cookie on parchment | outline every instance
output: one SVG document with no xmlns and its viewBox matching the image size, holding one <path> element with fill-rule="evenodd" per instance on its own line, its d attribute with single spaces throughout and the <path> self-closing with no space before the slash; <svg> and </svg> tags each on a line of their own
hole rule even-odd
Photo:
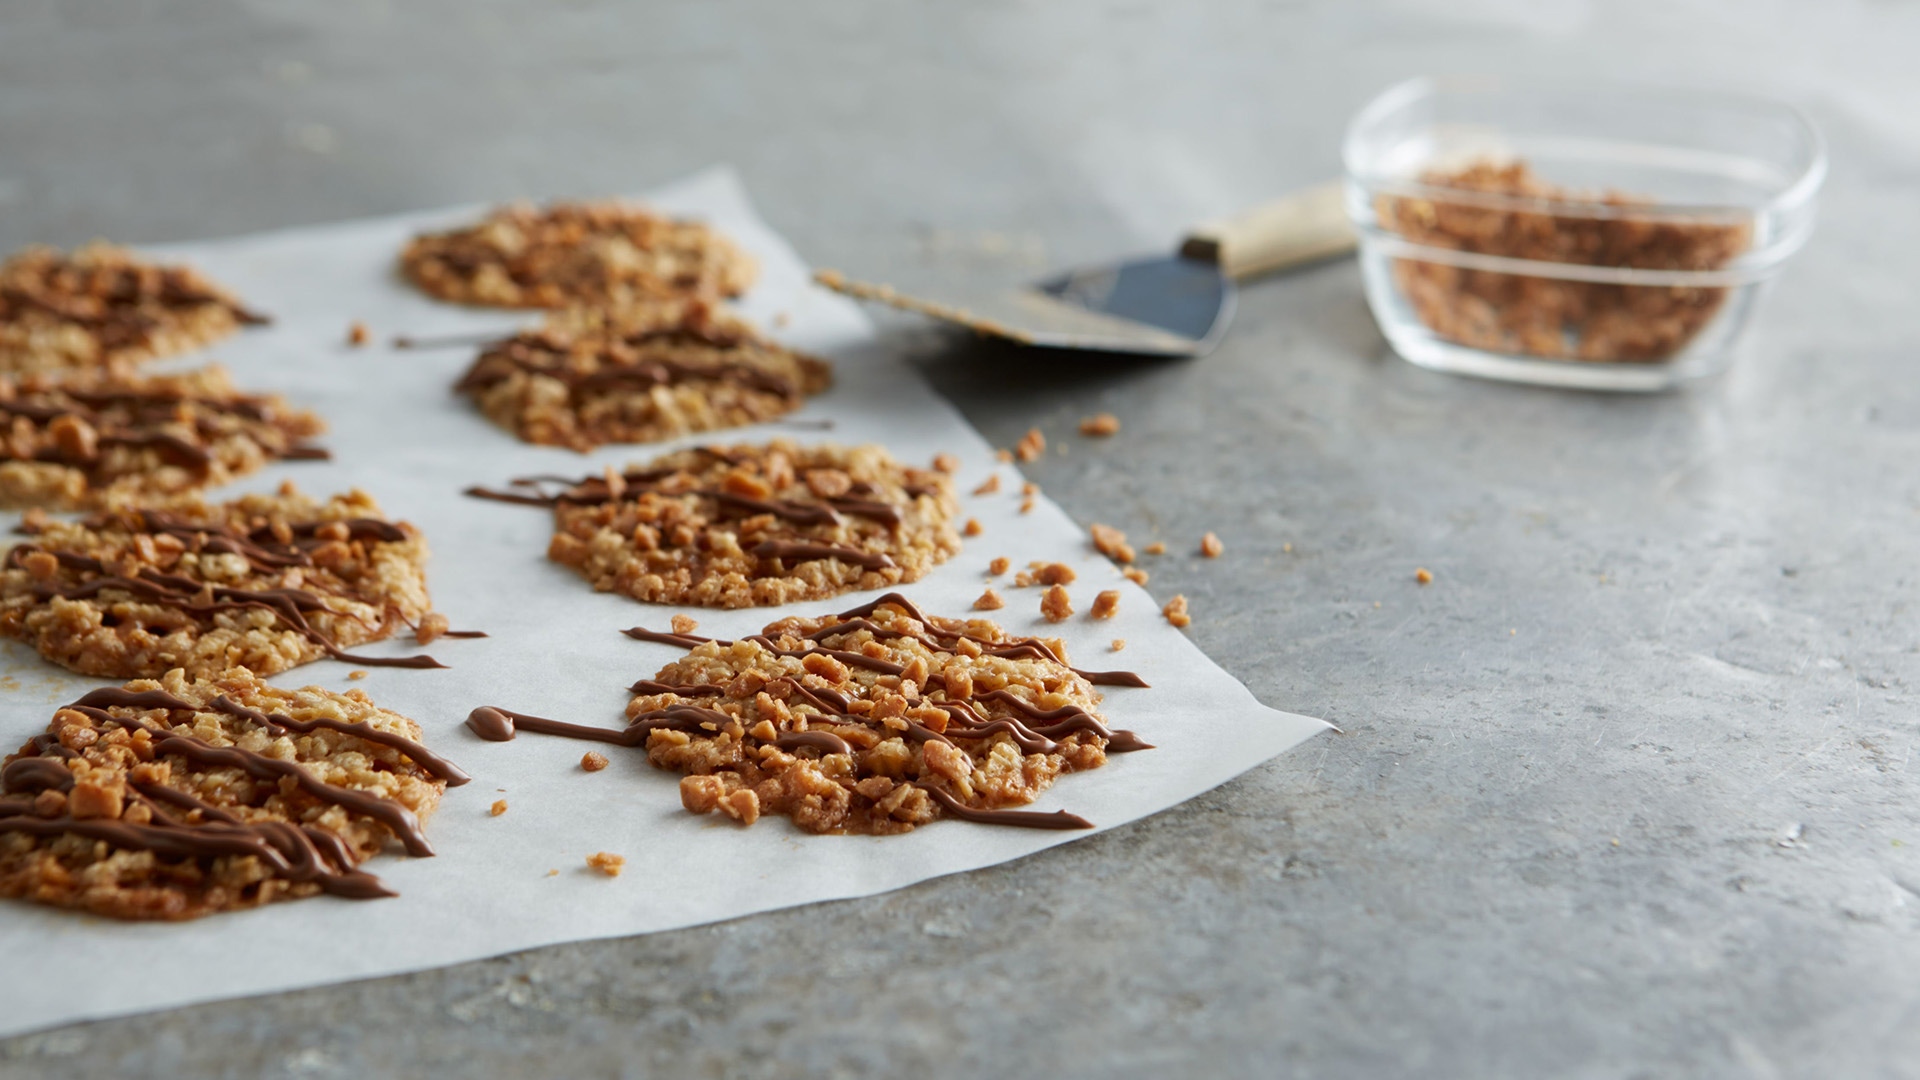
<svg viewBox="0 0 1920 1080">
<path fill-rule="evenodd" d="M 195 677 L 212 677 L 236 665 L 266 676 L 328 656 L 366 666 L 439 667 L 430 657 L 361 657 L 344 650 L 384 638 L 429 619 L 431 609 L 425 579 L 426 542 L 410 524 L 385 521 L 377 504 L 361 491 L 317 502 L 285 484 L 277 495 L 249 495 L 220 505 L 182 499 L 160 509 L 126 507 L 77 523 L 29 517 L 26 537 L 0 558 L 0 635 L 24 640 L 51 661 L 82 674 L 115 678 L 156 677 L 177 666 Z M 445 627 L 437 615 L 426 626 Z"/>
<path fill-rule="evenodd" d="M 235 297 L 189 267 L 148 263 L 125 249 L 95 241 L 68 254 L 49 247 L 29 246 L 0 264 L 0 372 L 49 371 L 117 365 L 190 351 L 224 338 L 240 327 L 270 321 L 244 307 Z"/>
<path fill-rule="evenodd" d="M 644 602 L 731 608 L 776 605 L 917 580 L 961 548 L 953 523 L 958 508 L 949 478 L 941 472 L 901 466 L 880 445 L 802 447 L 784 439 L 767 444 L 696 448 L 663 456 L 650 463 L 573 482 L 550 476 L 513 480 L 514 491 L 468 490 L 478 497 L 553 507 L 556 526 L 548 557 L 581 573 L 599 590 L 617 592 Z"/>
<path fill-rule="evenodd" d="M 237 668 L 209 680 L 190 680 L 183 671 L 91 692 L 55 712 L 47 728 L 0 765 L 0 895 L 125 919 L 181 920 L 325 893 L 361 900 L 394 894 L 358 866 L 395 840 L 415 857 L 434 854 L 421 828 L 447 787 L 467 783 L 466 773 L 420 744 L 421 727 L 405 716 L 376 707 L 362 691 L 281 690 Z"/>
<path fill-rule="evenodd" d="M 291 407 L 278 396 L 241 393 L 233 387 L 223 367 L 212 365 L 182 374 L 141 376 L 108 371 L 80 372 L 57 378 L 44 375 L 0 376 L 0 506 L 66 509 L 130 504 L 220 485 L 255 471 L 273 459 L 322 460 L 328 453 L 305 442 L 326 428 L 316 414 Z"/>
<path fill-rule="evenodd" d="M 1101 698 L 1094 685 L 1147 685 L 1129 672 L 1081 672 L 1069 667 L 1061 640 L 1012 636 L 990 620 L 929 617 L 900 594 L 890 595 L 833 616 L 779 619 L 753 637 L 731 642 L 634 628 L 629 636 L 685 647 L 689 654 L 632 686 L 625 729 L 595 728 L 485 707 L 471 714 L 468 725 L 485 738 L 505 739 L 522 729 L 644 749 L 652 765 L 680 773 L 681 802 L 696 814 L 718 810 L 747 825 L 766 813 L 786 815 L 807 832 L 901 833 L 943 817 L 1052 830 L 1092 827 L 1075 814 L 1020 811 L 1063 774 L 1101 767 L 1110 753 L 1151 748 L 1129 732 L 1112 730 L 1095 710 Z"/>
<path fill-rule="evenodd" d="M 750 425 L 788 414 L 832 382 L 829 362 L 792 351 L 757 335 L 747 323 L 704 300 L 651 300 L 614 313 L 578 309 L 550 316 L 541 327 L 487 345 L 455 388 L 473 399 L 484 414 L 526 441 L 585 451 L 602 444 L 655 442 L 695 432 Z"/>
<path fill-rule="evenodd" d="M 448 301 L 509 308 L 620 307 L 649 297 L 736 296 L 744 292 L 758 275 L 755 261 L 734 243 L 702 223 L 672 219 L 624 201 L 608 200 L 591 202 L 556 202 L 542 208 L 523 202 L 497 208 L 474 226 L 416 236 L 403 251 L 400 265 L 407 278 L 429 295 Z"/>
</svg>

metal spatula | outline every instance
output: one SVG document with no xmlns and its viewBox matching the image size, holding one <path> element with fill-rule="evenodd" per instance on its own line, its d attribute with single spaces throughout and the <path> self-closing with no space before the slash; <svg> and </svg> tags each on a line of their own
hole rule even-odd
<svg viewBox="0 0 1920 1080">
<path fill-rule="evenodd" d="M 1345 211 L 1343 185 L 1337 181 L 1272 201 L 1235 216 L 1194 227 L 1176 254 L 1144 257 L 1114 265 L 1077 270 L 1027 286 L 982 292 L 908 296 L 887 285 L 853 281 L 836 271 L 820 270 L 814 277 L 819 283 L 856 298 L 884 303 L 1023 344 L 1059 348 L 1171 356 L 1201 355 L 1213 349 L 1231 321 L 1235 300 L 1234 282 L 1352 250 L 1356 242 Z"/>
</svg>

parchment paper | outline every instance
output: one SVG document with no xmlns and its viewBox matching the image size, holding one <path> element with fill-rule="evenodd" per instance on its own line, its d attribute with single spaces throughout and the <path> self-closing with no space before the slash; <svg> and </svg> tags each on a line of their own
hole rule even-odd
<svg viewBox="0 0 1920 1080">
<path fill-rule="evenodd" d="M 463 498 L 462 487 L 537 472 L 581 473 L 648 456 L 660 448 L 609 447 L 589 456 L 519 443 L 448 390 L 473 350 L 391 351 L 392 333 L 429 334 L 512 326 L 530 317 L 437 304 L 405 286 L 392 270 L 400 245 L 420 227 L 468 219 L 474 207 L 170 247 L 163 254 L 189 259 L 276 319 L 271 328 L 246 332 L 212 350 L 245 389 L 277 391 L 327 417 L 332 463 L 285 463 L 216 494 L 269 489 L 287 477 L 314 494 L 363 487 L 429 537 L 432 595 L 456 628 L 488 630 L 489 640 L 437 640 L 429 650 L 451 670 L 372 669 L 364 681 L 348 682 L 349 663 L 321 662 L 280 675 L 277 684 L 365 689 L 377 703 L 418 719 L 429 744 L 468 768 L 475 781 L 449 791 L 428 826 L 437 857 L 380 856 L 366 866 L 403 895 L 366 903 L 321 897 L 181 924 L 130 924 L 15 902 L 0 904 L 0 958 L 35 978 L 0 980 L 0 1035 L 91 1018 L 429 968 L 564 941 L 664 930 L 829 899 L 875 894 L 934 877 L 993 865 L 1088 835 L 941 822 L 898 837 L 813 837 L 772 816 L 749 828 L 681 809 L 674 775 L 649 767 L 642 752 L 608 748 L 613 766 L 594 775 L 579 769 L 584 743 L 528 734 L 509 744 L 482 743 L 461 725 L 469 709 L 485 703 L 584 723 L 621 724 L 626 686 L 682 653 L 672 647 L 631 641 L 616 631 L 636 623 L 664 629 L 673 610 L 600 593 L 544 556 L 551 527 L 546 511 Z M 1003 493 L 962 501 L 986 528 L 959 556 L 903 591 L 935 614 L 966 615 L 993 556 L 1067 561 L 1079 570 L 1074 619 L 1052 627 L 1038 617 L 1038 590 L 998 585 L 1009 606 L 994 615 L 1012 631 L 1063 636 L 1078 667 L 1140 671 L 1153 689 L 1109 689 L 1102 712 L 1158 749 L 1113 757 L 1104 769 L 1064 777 L 1034 808 L 1073 810 L 1107 829 L 1186 801 L 1324 729 L 1322 722 L 1268 709 L 1159 617 L 1156 603 L 1092 550 L 1080 528 L 1047 499 L 1020 516 L 1019 476 L 910 369 L 873 348 L 870 324 L 848 301 L 811 286 L 800 258 L 756 217 L 735 175 L 719 168 L 647 197 L 663 210 L 710 220 L 759 256 L 764 274 L 741 307 L 778 338 L 834 357 L 838 384 L 797 415 L 835 421 L 828 433 L 775 423 L 718 437 L 885 443 L 899 459 L 924 464 L 942 450 L 961 457 L 963 494 L 999 468 Z M 0 747 L 11 750 L 42 728 L 54 707 L 104 683 L 68 674 L 10 641 L 0 656 Z M 692 613 L 713 637 L 746 635 L 782 613 L 842 611 L 874 593 L 776 609 Z M 1095 591 L 1122 588 L 1120 616 L 1102 623 L 1083 617 Z M 605 849 L 630 860 L 617 880 L 586 869 L 583 857 Z M 344 335 L 354 319 L 375 330 L 371 347 L 349 349 Z M 418 651 L 409 638 L 359 650 L 394 655 Z M 511 809 L 494 819 L 487 807 L 503 797 Z"/>
</svg>

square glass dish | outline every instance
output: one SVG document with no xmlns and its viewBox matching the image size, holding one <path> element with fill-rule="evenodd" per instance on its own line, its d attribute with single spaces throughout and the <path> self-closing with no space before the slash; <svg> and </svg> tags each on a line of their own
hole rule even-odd
<svg viewBox="0 0 1920 1080">
<path fill-rule="evenodd" d="M 1414 79 L 1383 92 L 1351 122 L 1344 142 L 1347 211 L 1356 231 L 1368 302 L 1387 339 L 1402 357 L 1424 367 L 1511 381 L 1606 390 L 1659 390 L 1723 370 L 1737 354 L 1765 282 L 1809 237 L 1827 161 L 1821 138 L 1797 109 L 1762 99 L 1597 83 L 1527 83 L 1493 78 Z"/>
</svg>

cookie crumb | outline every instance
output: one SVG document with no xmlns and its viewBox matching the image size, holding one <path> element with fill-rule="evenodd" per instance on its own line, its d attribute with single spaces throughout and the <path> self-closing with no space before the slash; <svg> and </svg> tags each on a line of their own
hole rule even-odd
<svg viewBox="0 0 1920 1080">
<path fill-rule="evenodd" d="M 1224 546 L 1215 533 L 1207 532 L 1200 541 L 1199 550 L 1200 554 L 1208 558 L 1218 557 L 1224 551 Z"/>
<path fill-rule="evenodd" d="M 932 467 L 937 471 L 951 475 L 959 470 L 961 463 L 958 458 L 951 454 L 942 452 L 935 455 L 932 461 Z"/>
<path fill-rule="evenodd" d="M 597 772 L 607 768 L 610 763 L 607 757 L 595 751 L 588 751 L 581 759 L 581 768 L 587 772 Z"/>
<path fill-rule="evenodd" d="M 1055 562 L 1040 567 L 1037 571 L 1037 580 L 1043 584 L 1052 585 L 1061 585 L 1072 584 L 1077 578 L 1076 572 L 1066 564 Z"/>
<path fill-rule="evenodd" d="M 1183 594 L 1176 594 L 1163 609 L 1163 614 L 1167 622 L 1177 628 L 1183 628 L 1189 625 L 1192 620 L 1188 610 L 1187 601 Z"/>
<path fill-rule="evenodd" d="M 1099 552 L 1115 562 L 1124 564 L 1133 562 L 1136 556 L 1134 550 L 1127 542 L 1126 535 L 1121 530 L 1103 524 L 1093 523 L 1089 528 L 1092 543 Z"/>
<path fill-rule="evenodd" d="M 490 816 L 497 817 L 502 815 L 508 811 L 508 804 L 507 800 L 501 799 L 492 803 L 489 812 Z"/>
<path fill-rule="evenodd" d="M 1123 650 L 1126 646 L 1126 639 L 1122 638 L 1117 638 L 1112 640 L 1110 647 L 1111 651 L 1117 652 Z"/>
<path fill-rule="evenodd" d="M 991 575 L 997 576 L 1005 574 L 1011 566 L 1010 558 L 1004 556 L 994 558 L 989 564 L 988 571 Z"/>
<path fill-rule="evenodd" d="M 972 494 L 976 496 L 983 496 L 997 493 L 1000 489 L 1002 483 L 998 473 L 991 475 L 983 482 L 973 490 Z"/>
<path fill-rule="evenodd" d="M 1015 456 L 1022 462 L 1031 462 L 1042 456 L 1046 449 L 1046 440 L 1044 434 L 1037 428 L 1032 428 L 1019 440 L 1014 450 Z"/>
<path fill-rule="evenodd" d="M 1010 463 L 1013 459 L 1013 453 L 1005 448 L 995 449 L 995 455 L 996 461 L 1003 463 Z"/>
<path fill-rule="evenodd" d="M 1080 420 L 1079 431 L 1083 436 L 1096 437 L 1109 437 L 1117 433 L 1121 426 L 1119 419 L 1111 413 L 1100 413 Z"/>
<path fill-rule="evenodd" d="M 1166 546 L 1164 542 L 1156 541 L 1146 545 L 1143 550 L 1146 554 L 1153 555 L 1163 555 L 1166 551 Z"/>
<path fill-rule="evenodd" d="M 588 866 L 611 878 L 619 876 L 624 868 L 626 861 L 625 857 L 607 852 L 599 852 L 586 857 L 586 862 Z"/>
<path fill-rule="evenodd" d="M 1014 587 L 1019 588 L 1025 588 L 1030 587 L 1036 582 L 1032 572 L 1023 570 L 1016 574 L 1013 581 Z"/>
<path fill-rule="evenodd" d="M 548 870 L 546 876 L 550 878 L 558 876 L 560 872 L 557 868 Z"/>
<path fill-rule="evenodd" d="M 415 638 L 420 645 L 428 644 L 446 634 L 450 628 L 450 621 L 445 615 L 437 613 L 429 613 L 420 619 L 415 629 Z"/>
<path fill-rule="evenodd" d="M 989 586 L 973 604 L 974 610 L 997 610 L 1004 607 L 1004 600 Z"/>
<path fill-rule="evenodd" d="M 360 680 L 365 678 L 369 673 L 365 670 L 356 669 L 348 673 L 347 678 L 350 680 Z"/>
<path fill-rule="evenodd" d="M 1030 495 L 1023 498 L 1019 511 L 1022 514 L 1027 514 L 1031 512 L 1035 505 L 1035 499 Z"/>
<path fill-rule="evenodd" d="M 1038 495 L 1041 489 L 1038 484 L 1031 481 L 1027 481 L 1022 484 L 1022 495 L 1029 498 Z"/>
<path fill-rule="evenodd" d="M 1128 567 L 1122 571 L 1124 577 L 1138 585 L 1145 586 L 1149 580 L 1149 574 L 1145 570 L 1135 567 Z"/>
<path fill-rule="evenodd" d="M 1043 593 L 1040 607 L 1042 615 L 1050 622 L 1062 622 L 1073 614 L 1073 610 L 1067 590 L 1061 585 L 1055 583 Z"/>
<path fill-rule="evenodd" d="M 962 531 L 962 535 L 968 537 L 976 537 L 982 534 L 984 530 L 977 518 L 969 518 L 963 527 Z"/>
<path fill-rule="evenodd" d="M 1121 597 L 1119 590 L 1103 590 L 1097 594 L 1096 598 L 1089 612 L 1089 618 L 1096 619 L 1110 619 L 1117 611 Z"/>
<path fill-rule="evenodd" d="M 1415 569 L 1415 579 L 1418 584 L 1423 585 L 1430 584 L 1433 580 L 1433 574 L 1427 569 L 1423 567 Z"/>
<path fill-rule="evenodd" d="M 698 622 L 690 616 L 683 613 L 672 616 L 670 622 L 674 634 L 693 634 L 698 628 Z"/>
<path fill-rule="evenodd" d="M 350 324 L 347 339 L 349 345 L 356 348 L 365 346 L 369 341 L 371 336 L 368 328 L 364 322 L 356 321 Z"/>
</svg>

